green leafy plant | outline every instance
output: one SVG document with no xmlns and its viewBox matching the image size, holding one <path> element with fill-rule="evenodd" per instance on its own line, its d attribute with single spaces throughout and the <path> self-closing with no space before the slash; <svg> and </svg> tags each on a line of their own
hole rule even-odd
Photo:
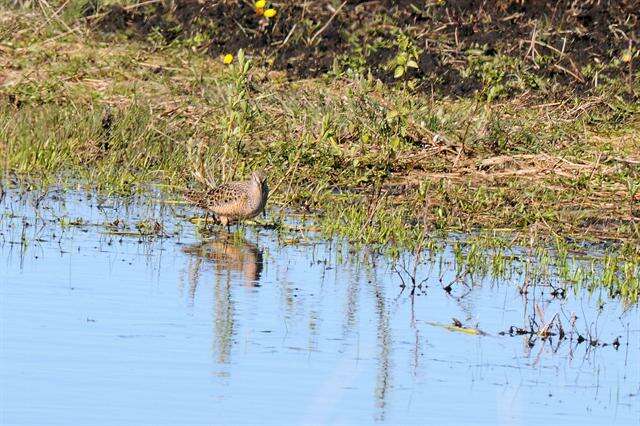
<svg viewBox="0 0 640 426">
<path fill-rule="evenodd" d="M 390 64 L 394 73 L 394 78 L 397 79 L 405 75 L 409 68 L 418 69 L 418 59 L 420 52 L 409 37 L 403 34 L 399 34 L 396 41 L 398 49 L 397 54 Z"/>
</svg>

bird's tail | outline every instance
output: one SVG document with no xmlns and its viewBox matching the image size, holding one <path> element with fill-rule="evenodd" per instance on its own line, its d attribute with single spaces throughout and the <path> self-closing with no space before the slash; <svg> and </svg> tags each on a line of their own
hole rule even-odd
<svg viewBox="0 0 640 426">
<path fill-rule="evenodd" d="M 186 201 L 199 207 L 204 208 L 205 206 L 204 201 L 205 199 L 203 191 L 198 191 L 188 188 L 181 188 L 176 191 L 186 200 Z"/>
</svg>

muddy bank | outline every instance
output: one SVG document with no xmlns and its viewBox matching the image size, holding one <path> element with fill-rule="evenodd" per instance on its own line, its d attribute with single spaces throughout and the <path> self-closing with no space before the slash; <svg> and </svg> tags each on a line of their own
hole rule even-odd
<svg viewBox="0 0 640 426">
<path fill-rule="evenodd" d="M 133 37 L 161 37 L 165 42 L 188 41 L 190 45 L 214 56 L 233 53 L 242 48 L 273 69 L 284 71 L 290 79 L 302 79 L 330 73 L 369 72 L 386 83 L 411 80 L 418 89 L 449 95 L 464 96 L 478 92 L 489 98 L 503 97 L 526 92 L 537 92 L 556 95 L 593 90 L 610 79 L 622 79 L 628 83 L 637 77 L 640 2 L 635 0 L 613 1 L 508 1 L 455 0 L 430 2 L 414 1 L 349 1 L 334 9 L 330 1 L 273 3 L 266 6 L 276 8 L 276 16 L 268 20 L 247 3 L 238 1 L 208 2 L 178 0 L 174 2 L 159 2 L 140 7 L 94 6 L 86 8 L 87 15 L 100 11 L 99 18 L 91 20 L 98 30 L 112 32 L 126 31 Z"/>
</svg>

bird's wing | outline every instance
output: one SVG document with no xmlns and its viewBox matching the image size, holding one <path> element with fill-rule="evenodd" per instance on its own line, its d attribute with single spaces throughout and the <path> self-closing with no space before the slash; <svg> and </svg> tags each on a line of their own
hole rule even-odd
<svg viewBox="0 0 640 426">
<path fill-rule="evenodd" d="M 223 184 L 207 192 L 207 206 L 213 210 L 216 209 L 223 209 L 235 206 L 246 201 L 247 197 L 247 190 L 242 184 L 235 182 Z"/>
</svg>

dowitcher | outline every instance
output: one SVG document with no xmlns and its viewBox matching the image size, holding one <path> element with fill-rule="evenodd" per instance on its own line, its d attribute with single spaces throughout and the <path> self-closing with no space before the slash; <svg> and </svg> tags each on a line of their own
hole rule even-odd
<svg viewBox="0 0 640 426">
<path fill-rule="evenodd" d="M 203 192 L 188 191 L 185 195 L 186 198 L 198 206 L 214 213 L 224 226 L 228 226 L 231 222 L 253 218 L 258 215 L 263 211 L 266 204 L 269 192 L 266 175 L 261 171 L 256 171 L 251 174 L 250 179 L 243 181 L 236 181 L 223 184 Z"/>
</svg>

